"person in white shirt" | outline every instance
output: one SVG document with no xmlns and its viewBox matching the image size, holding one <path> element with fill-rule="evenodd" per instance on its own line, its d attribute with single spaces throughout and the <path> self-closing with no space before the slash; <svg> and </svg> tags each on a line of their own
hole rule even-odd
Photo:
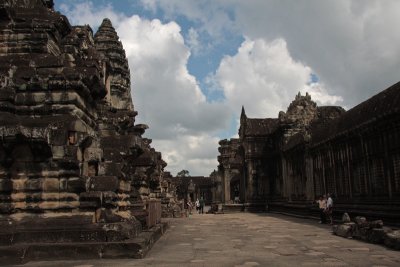
<svg viewBox="0 0 400 267">
<path fill-rule="evenodd" d="M 320 221 L 319 223 L 325 224 L 326 222 L 326 213 L 325 215 L 327 201 L 326 199 L 326 195 L 322 196 L 320 196 L 318 200 L 315 202 L 318 204 L 320 212 Z"/>
<path fill-rule="evenodd" d="M 198 197 L 195 203 L 197 212 L 200 213 L 200 203 Z"/>
<path fill-rule="evenodd" d="M 190 216 L 192 213 L 193 204 L 190 199 L 187 201 L 187 203 L 189 214 Z"/>
<path fill-rule="evenodd" d="M 333 223 L 333 218 L 332 214 L 333 210 L 333 200 L 330 193 L 328 193 L 327 196 L 328 197 L 326 207 L 326 213 L 329 217 L 331 226 Z"/>
</svg>

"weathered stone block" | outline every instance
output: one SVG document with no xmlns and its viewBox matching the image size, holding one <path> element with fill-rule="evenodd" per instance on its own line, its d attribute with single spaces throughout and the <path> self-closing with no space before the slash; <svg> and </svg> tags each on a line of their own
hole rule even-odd
<svg viewBox="0 0 400 267">
<path fill-rule="evenodd" d="M 82 192 L 86 190 L 86 182 L 84 177 L 72 177 L 66 180 L 67 191 L 70 192 L 74 192 L 78 193 Z"/>
<path fill-rule="evenodd" d="M 51 148 L 54 160 L 55 159 L 60 159 L 64 158 L 65 155 L 64 146 L 60 146 L 56 145 L 57 146 L 52 146 Z"/>
<path fill-rule="evenodd" d="M 56 210 L 60 208 L 60 201 L 47 200 L 42 202 L 40 202 L 36 207 L 35 205 L 35 209 L 42 210 Z"/>
<path fill-rule="evenodd" d="M 348 213 L 344 213 L 342 217 L 342 223 L 347 223 L 351 222 L 350 215 L 349 217 Z"/>
<path fill-rule="evenodd" d="M 140 195 L 148 195 L 150 192 L 149 188 L 146 186 L 141 186 L 138 191 Z"/>
<path fill-rule="evenodd" d="M 131 190 L 131 185 L 130 181 L 126 181 L 122 180 L 120 181 L 119 190 L 122 192 L 130 192 Z"/>
<path fill-rule="evenodd" d="M 106 161 L 120 161 L 121 159 L 121 155 L 118 153 L 117 152 L 115 148 L 109 148 L 105 147 L 103 151 L 103 156 Z"/>
<path fill-rule="evenodd" d="M 123 221 L 123 218 L 116 213 L 116 211 L 109 209 L 101 208 L 96 210 L 96 222 L 105 223 L 114 223 Z"/>
<path fill-rule="evenodd" d="M 11 203 L 7 202 L 0 202 L 0 213 L 2 213 L 6 214 L 11 212 L 13 208 Z"/>
<path fill-rule="evenodd" d="M 15 103 L 19 105 L 34 105 L 39 103 L 43 103 L 46 99 L 46 94 L 43 92 L 30 93 L 26 92 L 27 93 L 23 92 L 25 93 L 20 93 L 16 94 L 15 99 Z"/>
<path fill-rule="evenodd" d="M 117 177 L 115 176 L 95 176 L 89 178 L 89 191 L 117 191 L 119 187 L 119 181 Z"/>
<path fill-rule="evenodd" d="M 68 179 L 64 178 L 61 178 L 59 181 L 60 191 L 67 191 L 67 183 Z"/>
<path fill-rule="evenodd" d="M 25 184 L 25 190 L 28 191 L 37 191 L 42 190 L 42 179 L 28 179 Z"/>
<path fill-rule="evenodd" d="M 78 147 L 76 146 L 66 146 L 64 152 L 65 150 L 65 157 L 76 159 L 78 158 Z"/>
<path fill-rule="evenodd" d="M 12 181 L 9 179 L 0 179 L 0 192 L 8 192 L 12 191 Z"/>
<path fill-rule="evenodd" d="M 108 208 L 115 208 L 117 206 L 118 196 L 115 192 L 107 191 L 105 192 L 103 192 L 103 197 L 102 206 Z"/>
<path fill-rule="evenodd" d="M 383 221 L 381 220 L 377 220 L 370 222 L 369 225 L 370 228 L 382 228 L 383 226 Z"/>
<path fill-rule="evenodd" d="M 27 193 L 25 197 L 25 202 L 28 203 L 33 206 L 31 203 L 32 202 L 40 202 L 42 199 L 42 193 L 38 192 L 34 192 L 36 193 Z"/>
<path fill-rule="evenodd" d="M 385 228 L 387 229 L 381 228 L 374 228 L 369 231 L 368 239 L 368 242 L 379 244 L 384 242 L 385 237 L 387 233 L 393 231 L 389 228 Z"/>
<path fill-rule="evenodd" d="M 366 218 L 361 216 L 356 216 L 355 219 L 355 223 L 356 221 L 357 225 L 365 225 L 367 222 Z"/>
<path fill-rule="evenodd" d="M 106 175 L 106 171 L 105 166 L 103 162 L 99 162 L 98 165 L 98 176 L 104 176 Z M 108 173 L 107 173 L 109 175 L 113 175 Z"/>
<path fill-rule="evenodd" d="M 98 160 L 102 158 L 102 150 L 98 148 L 86 148 L 84 152 L 84 157 L 87 161 L 94 160 Z"/>
<path fill-rule="evenodd" d="M 24 178 L 20 179 L 12 179 L 12 186 L 13 190 L 18 191 L 26 190 L 25 189 L 25 184 L 28 179 L 27 178 Z"/>
<path fill-rule="evenodd" d="M 351 224 L 342 224 L 340 225 L 335 225 L 333 228 L 333 233 L 336 235 L 341 236 L 347 238 L 352 237 L 353 231 L 354 226 Z"/>
<path fill-rule="evenodd" d="M 353 237 L 366 241 L 368 241 L 368 237 L 370 233 L 368 233 L 372 230 L 368 227 L 360 227 L 358 224 L 356 228 L 356 229 L 353 234 Z"/>
<path fill-rule="evenodd" d="M 44 232 L 39 229 L 32 230 L 23 232 L 18 232 L 14 235 L 12 240 L 14 244 L 21 243 L 44 243 L 75 242 L 91 242 L 95 241 L 106 242 L 107 240 L 105 231 L 103 231 L 100 229 L 94 229 L 89 225 L 85 225 L 80 228 L 76 229 L 72 228 L 68 229 L 63 229 L 63 227 L 59 227 L 58 229 L 48 229 L 48 231 Z M 43 224 L 42 228 L 47 228 L 46 224 Z"/>
<path fill-rule="evenodd" d="M 107 235 L 107 241 L 110 242 L 122 241 L 123 240 L 131 239 L 138 236 L 142 229 L 141 224 L 139 221 L 135 220 L 130 220 L 123 222 L 115 224 L 116 223 L 108 223 L 102 228 L 106 231 Z"/>
<path fill-rule="evenodd" d="M 80 199 L 79 197 L 80 203 L 80 208 L 96 208 L 101 207 L 102 199 L 102 192 L 96 191 L 92 192 L 84 192 L 80 194 Z"/>
<path fill-rule="evenodd" d="M 395 231 L 387 233 L 386 234 L 384 240 L 384 244 L 388 247 L 393 249 L 400 250 L 400 230 L 395 230 Z"/>
<path fill-rule="evenodd" d="M 117 175 L 119 174 L 121 170 L 120 169 L 120 164 L 113 162 L 106 162 L 103 164 L 105 173 L 109 174 L 110 175 Z"/>
<path fill-rule="evenodd" d="M 67 133 L 65 129 L 55 129 L 57 130 L 52 130 L 50 133 L 50 140 L 49 144 L 57 146 L 62 146 L 67 144 Z"/>
<path fill-rule="evenodd" d="M 42 183 L 43 191 L 48 192 L 58 192 L 60 189 L 60 182 L 58 178 L 44 178 Z"/>
</svg>

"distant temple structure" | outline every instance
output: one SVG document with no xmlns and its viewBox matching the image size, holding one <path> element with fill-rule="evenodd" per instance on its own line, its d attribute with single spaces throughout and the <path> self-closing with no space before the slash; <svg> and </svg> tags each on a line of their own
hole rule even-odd
<svg viewBox="0 0 400 267">
<path fill-rule="evenodd" d="M 314 200 L 321 195 L 331 192 L 334 196 L 336 216 L 346 211 L 352 215 L 362 215 L 372 218 L 384 219 L 388 223 L 398 223 L 400 218 L 400 82 L 347 111 L 337 106 L 318 106 L 307 93 L 305 96 L 298 94 L 289 106 L 286 112 L 280 112 L 278 118 L 253 119 L 247 117 L 243 107 L 240 118 L 239 139 L 220 140 L 218 172 L 223 186 L 222 198 L 226 209 L 234 208 L 235 198 L 241 203 L 238 208 L 245 210 L 267 210 L 295 214 L 312 216 L 316 211 Z"/>
<path fill-rule="evenodd" d="M 143 231 L 160 223 L 162 198 L 165 208 L 174 196 L 163 176 L 166 163 L 162 160 L 161 153 L 150 146 L 152 140 L 142 137 L 148 126 L 134 123 L 136 114 L 131 97 L 130 71 L 122 44 L 109 19 L 104 19 L 95 35 L 89 26 L 71 26 L 67 18 L 54 10 L 52 0 L 4 0 L 0 4 L 0 216 L 0 262 L 12 263 L 16 259 L 23 262 L 29 259 L 68 258 L 70 252 L 77 259 L 82 252 L 83 257 L 115 257 L 116 253 L 121 257 L 143 257 L 159 234 L 146 234 L 149 243 L 141 243 L 135 240 Z"/>
<path fill-rule="evenodd" d="M 206 205 L 210 205 L 211 203 L 215 201 L 216 183 L 214 177 L 194 176 L 178 177 L 178 175 L 175 179 L 178 186 L 177 189 L 177 195 L 178 199 L 183 199 L 187 204 L 187 201 L 195 202 L 199 198 L 203 197 Z"/>
</svg>

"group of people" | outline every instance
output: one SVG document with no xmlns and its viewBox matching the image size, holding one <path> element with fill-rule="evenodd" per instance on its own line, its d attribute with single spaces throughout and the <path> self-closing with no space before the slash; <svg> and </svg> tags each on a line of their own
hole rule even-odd
<svg viewBox="0 0 400 267">
<path fill-rule="evenodd" d="M 333 224 L 333 219 L 332 215 L 333 209 L 333 201 L 332 197 L 330 193 L 327 194 L 319 197 L 320 198 L 316 201 L 319 207 L 320 213 L 320 222 L 318 223 L 324 224 L 328 223 L 327 222 L 327 217 L 329 218 L 330 224 Z M 187 204 L 189 212 L 189 214 L 192 214 L 192 211 L 194 207 L 196 207 L 196 211 L 200 214 L 204 214 L 204 208 L 205 204 L 203 196 L 199 198 L 201 199 L 196 199 L 195 203 L 192 203 L 190 197 L 188 200 Z"/>
<path fill-rule="evenodd" d="M 200 214 L 203 214 L 204 212 L 204 210 L 205 202 L 203 197 L 200 197 L 200 200 L 197 198 L 196 202 L 193 204 L 190 199 L 189 199 L 187 203 L 189 212 L 189 214 L 192 214 L 192 211 L 194 206 L 196 207 L 196 211 Z"/>
<path fill-rule="evenodd" d="M 332 197 L 330 193 L 329 193 L 326 195 L 320 196 L 320 197 L 317 201 L 319 207 L 320 213 L 320 223 L 324 224 L 327 223 L 327 217 L 329 218 L 330 222 L 330 224 L 333 224 L 333 219 L 332 215 L 333 209 L 333 201 Z"/>
</svg>

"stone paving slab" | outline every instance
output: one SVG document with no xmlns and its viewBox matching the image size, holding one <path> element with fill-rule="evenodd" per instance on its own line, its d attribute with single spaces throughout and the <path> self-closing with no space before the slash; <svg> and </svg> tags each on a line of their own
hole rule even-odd
<svg viewBox="0 0 400 267">
<path fill-rule="evenodd" d="M 55 261 L 47 262 L 43 261 L 31 262 L 23 266 L 42 267 L 54 266 L 61 267 L 123 266 L 223 266 L 364 266 L 400 266 L 400 252 L 391 250 L 382 246 L 351 239 L 347 239 L 333 235 L 330 226 L 319 224 L 315 221 L 274 214 L 232 213 L 234 214 L 195 214 L 189 218 L 169 219 L 170 227 L 167 231 L 154 246 L 145 259 L 134 259 L 63 261 Z"/>
</svg>

